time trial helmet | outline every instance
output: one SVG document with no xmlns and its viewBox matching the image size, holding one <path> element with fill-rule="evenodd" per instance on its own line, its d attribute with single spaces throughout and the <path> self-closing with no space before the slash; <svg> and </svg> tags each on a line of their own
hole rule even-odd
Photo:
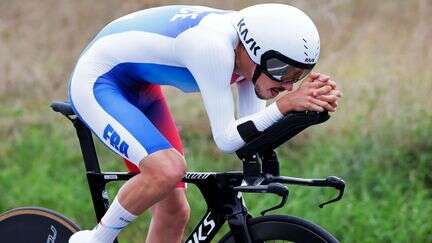
<svg viewBox="0 0 432 243">
<path fill-rule="evenodd" d="M 255 83 L 259 76 L 263 72 L 272 79 L 279 82 L 295 82 L 304 78 L 312 69 L 318 60 L 320 51 L 320 40 L 318 31 L 312 20 L 302 11 L 295 7 L 283 4 L 258 4 L 238 11 L 234 23 L 240 39 L 250 58 L 257 64 L 252 81 Z"/>
</svg>

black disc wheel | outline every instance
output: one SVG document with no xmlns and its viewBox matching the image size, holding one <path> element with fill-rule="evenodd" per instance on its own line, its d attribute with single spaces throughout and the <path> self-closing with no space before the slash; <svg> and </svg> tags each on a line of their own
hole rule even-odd
<svg viewBox="0 0 432 243">
<path fill-rule="evenodd" d="M 285 242 L 308 243 L 334 243 L 339 242 L 338 240 L 325 230 L 319 226 L 313 223 L 297 217 L 277 215 L 270 215 L 268 216 L 259 217 L 251 219 L 248 223 L 248 227 L 253 243 L 274 242 Z M 235 239 L 231 232 L 229 232 L 218 242 L 223 243 L 236 243 Z"/>
<path fill-rule="evenodd" d="M 73 222 L 62 215 L 53 211 L 44 208 L 32 207 L 24 207 L 10 210 L 0 215 L 0 242 L 5 243 L 27 243 L 31 242 L 50 243 L 67 243 L 71 235 L 81 229 L 80 227 Z"/>
</svg>

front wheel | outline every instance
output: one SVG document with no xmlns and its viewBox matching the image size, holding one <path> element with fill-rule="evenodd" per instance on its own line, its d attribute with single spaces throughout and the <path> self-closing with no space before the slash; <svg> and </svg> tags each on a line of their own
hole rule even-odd
<svg viewBox="0 0 432 243">
<path fill-rule="evenodd" d="M 5 243 L 27 243 L 31 242 L 50 243 L 67 243 L 71 235 L 79 230 L 79 226 L 59 213 L 44 208 L 32 207 L 24 207 L 10 210 L 0 215 L 0 242 Z"/>
<path fill-rule="evenodd" d="M 334 243 L 339 242 L 338 240 L 325 230 L 319 226 L 313 223 L 297 217 L 277 215 L 271 215 L 254 218 L 248 221 L 248 227 L 253 243 L 272 242 L 285 242 L 308 243 Z M 231 232 L 228 232 L 218 243 L 236 243 Z"/>
</svg>

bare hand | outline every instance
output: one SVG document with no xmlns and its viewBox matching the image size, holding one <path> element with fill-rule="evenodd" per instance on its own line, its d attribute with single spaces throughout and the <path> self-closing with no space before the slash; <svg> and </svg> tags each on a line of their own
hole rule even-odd
<svg viewBox="0 0 432 243">
<path fill-rule="evenodd" d="M 328 103 L 328 104 L 333 108 L 327 111 L 335 112 L 338 104 L 338 99 L 342 97 L 342 93 L 338 90 L 331 90 L 328 94 L 319 96 L 317 97 L 316 98 L 322 101 L 324 101 Z"/>
<path fill-rule="evenodd" d="M 322 112 L 325 110 L 332 112 L 336 111 L 338 98 L 342 97 L 342 93 L 338 90 L 335 82 L 331 80 L 329 76 L 318 73 L 311 73 L 302 83 L 297 90 L 286 94 L 278 100 L 276 101 L 279 109 L 284 115 L 292 111 L 306 111 L 304 110 Z"/>
</svg>

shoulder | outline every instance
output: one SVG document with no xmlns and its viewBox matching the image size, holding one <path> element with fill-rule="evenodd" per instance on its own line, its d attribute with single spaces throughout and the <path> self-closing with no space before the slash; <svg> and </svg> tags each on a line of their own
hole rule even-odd
<svg viewBox="0 0 432 243">
<path fill-rule="evenodd" d="M 209 21 L 187 30 L 176 38 L 174 48 L 174 52 L 178 62 L 183 65 L 191 71 L 200 87 L 202 93 L 208 90 L 222 92 L 222 90 L 229 86 L 235 63 L 235 55 L 234 51 L 236 44 L 236 36 L 233 37 L 230 33 L 229 26 L 225 27 L 217 27 L 213 25 L 213 21 Z"/>
<path fill-rule="evenodd" d="M 199 83 L 209 81 L 214 79 L 219 82 L 208 82 L 215 84 L 221 82 L 225 83 L 226 80 L 229 85 L 230 76 L 234 68 L 235 60 L 235 56 L 234 49 L 229 40 L 214 32 L 199 28 L 190 30 L 175 41 L 175 54 L 178 62 L 182 64 L 192 72 Z"/>
<path fill-rule="evenodd" d="M 185 31 L 178 36 L 176 42 L 182 45 L 187 45 L 188 43 L 195 48 L 200 46 L 219 48 L 229 49 L 234 50 L 235 47 L 238 41 L 238 39 L 236 31 L 230 20 L 229 16 L 225 15 L 217 14 L 209 14 L 201 20 L 199 24 Z M 197 46 L 198 42 L 200 44 Z"/>
</svg>

